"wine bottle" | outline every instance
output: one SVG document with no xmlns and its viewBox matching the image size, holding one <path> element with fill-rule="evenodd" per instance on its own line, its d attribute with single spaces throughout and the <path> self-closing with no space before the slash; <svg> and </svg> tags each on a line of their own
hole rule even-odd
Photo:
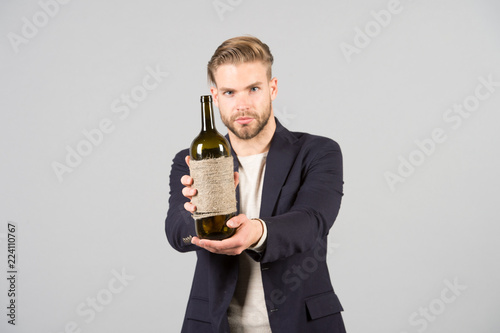
<svg viewBox="0 0 500 333">
<path fill-rule="evenodd" d="M 236 212 L 233 162 L 230 145 L 226 138 L 216 130 L 212 102 L 212 96 L 204 94 L 201 98 L 201 130 L 199 134 L 192 142 L 190 148 L 190 168 L 193 179 L 193 186 L 199 192 L 191 199 L 197 208 L 193 215 L 195 222 L 196 232 L 199 238 L 203 239 L 220 240 L 231 237 L 236 230 L 228 227 L 226 223 Z M 220 196 L 225 196 L 223 204 L 210 202 L 213 201 L 220 201 Z M 221 188 L 220 182 L 225 183 Z"/>
</svg>

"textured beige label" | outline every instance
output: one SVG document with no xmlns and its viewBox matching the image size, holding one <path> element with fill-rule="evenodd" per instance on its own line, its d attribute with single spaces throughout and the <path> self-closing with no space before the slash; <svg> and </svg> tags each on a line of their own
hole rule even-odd
<svg viewBox="0 0 500 333">
<path fill-rule="evenodd" d="M 193 179 L 193 187 L 197 189 L 197 195 L 192 197 L 192 202 L 197 208 L 193 216 L 196 219 L 220 215 L 224 215 L 236 212 L 236 202 L 234 181 L 233 156 L 210 159 L 198 160 L 190 160 L 190 174 Z"/>
</svg>

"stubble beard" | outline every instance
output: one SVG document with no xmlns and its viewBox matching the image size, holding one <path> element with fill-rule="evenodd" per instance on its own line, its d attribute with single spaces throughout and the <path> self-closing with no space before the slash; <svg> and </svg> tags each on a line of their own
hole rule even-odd
<svg viewBox="0 0 500 333">
<path fill-rule="evenodd" d="M 224 117 L 221 111 L 221 119 L 225 126 L 238 138 L 242 140 L 249 140 L 257 136 L 265 127 L 267 125 L 271 115 L 271 102 L 270 102 L 265 112 L 261 115 L 251 111 L 245 112 L 241 112 L 237 114 L 233 114 L 229 119 Z M 238 117 L 242 117 L 246 116 L 254 118 L 253 122 L 249 124 L 245 124 L 238 130 L 235 125 L 235 121 Z M 251 125 L 256 121 L 256 127 Z"/>
</svg>

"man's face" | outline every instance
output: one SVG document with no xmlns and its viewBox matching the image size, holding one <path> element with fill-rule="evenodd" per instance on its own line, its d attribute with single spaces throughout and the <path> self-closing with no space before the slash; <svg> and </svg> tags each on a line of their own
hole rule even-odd
<svg viewBox="0 0 500 333">
<path fill-rule="evenodd" d="M 220 66 L 214 74 L 216 86 L 211 88 L 212 93 L 215 105 L 219 108 L 222 121 L 227 128 L 239 139 L 248 140 L 257 136 L 268 124 L 269 117 L 273 116 L 272 103 L 277 93 L 277 81 L 275 77 L 268 82 L 266 66 L 260 62 L 252 62 L 235 65 L 229 64 Z"/>
</svg>

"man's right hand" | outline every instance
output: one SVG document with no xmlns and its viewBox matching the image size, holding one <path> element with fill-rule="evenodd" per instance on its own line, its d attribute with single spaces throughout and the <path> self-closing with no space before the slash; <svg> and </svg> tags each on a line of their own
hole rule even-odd
<svg viewBox="0 0 500 333">
<path fill-rule="evenodd" d="M 192 200 L 192 197 L 197 194 L 197 190 L 195 188 L 191 187 L 193 184 L 193 178 L 188 175 L 185 175 L 181 177 L 181 183 L 185 186 L 182 190 L 182 194 L 190 200 Z M 186 202 L 183 207 L 188 211 L 192 213 L 196 212 L 196 206 L 190 202 Z M 185 159 L 186 163 L 189 167 L 190 158 L 189 154 Z"/>
</svg>

